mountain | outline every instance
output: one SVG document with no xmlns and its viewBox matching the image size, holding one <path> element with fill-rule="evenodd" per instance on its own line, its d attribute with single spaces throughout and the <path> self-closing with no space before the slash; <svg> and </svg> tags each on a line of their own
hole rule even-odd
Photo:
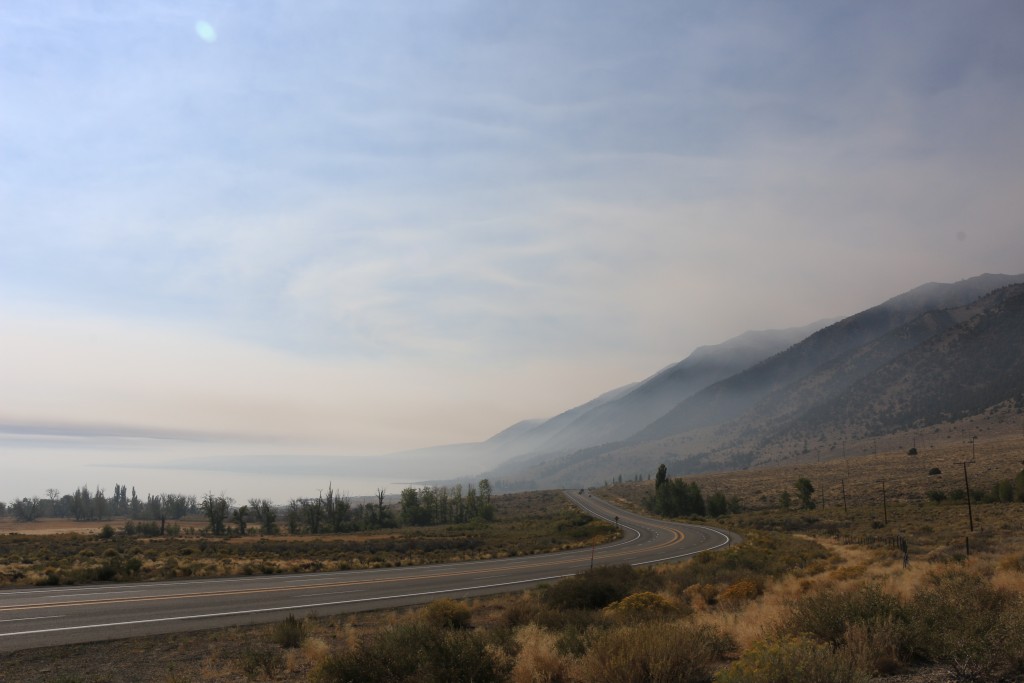
<svg viewBox="0 0 1024 683">
<path fill-rule="evenodd" d="M 733 375 L 793 345 L 832 321 L 819 321 L 805 326 L 776 330 L 750 331 L 720 344 L 699 347 L 683 360 L 664 369 L 617 396 L 572 412 L 571 420 L 563 419 L 568 413 L 550 422 L 558 421 L 557 430 L 535 450 L 547 453 L 580 449 L 626 439 L 656 420 L 683 400 L 704 388 Z M 551 425 L 544 425 L 548 433 L 552 432 Z"/>
<path fill-rule="evenodd" d="M 649 473 L 661 462 L 668 462 L 676 474 L 763 464 L 780 457 L 794 457 L 794 444 L 816 440 L 821 445 L 826 434 L 860 436 L 880 435 L 984 413 L 994 406 L 1024 406 L 1024 276 L 984 275 L 957 283 L 924 285 L 822 329 L 784 351 L 694 393 L 626 441 L 587 448 L 556 457 L 550 454 L 506 463 L 500 475 L 545 486 L 586 486 L 618 476 Z M 641 391 L 646 381 L 622 397 Z"/>
<path fill-rule="evenodd" d="M 578 450 L 626 438 L 695 392 L 721 379 L 734 374 L 792 345 L 832 321 L 819 321 L 806 326 L 775 330 L 750 331 L 719 344 L 700 347 L 683 360 L 668 367 L 641 381 L 616 388 L 549 419 L 529 419 L 518 422 L 482 442 L 433 447 L 381 456 L 374 459 L 376 465 L 416 473 L 410 476 L 420 478 L 426 462 L 435 467 L 434 480 L 471 474 L 466 468 L 466 463 L 496 480 L 516 479 L 519 487 L 527 486 L 516 473 L 522 469 L 523 463 L 535 458 L 559 458 Z"/>
<path fill-rule="evenodd" d="M 916 428 L 980 414 L 993 406 L 1010 400 L 1024 406 L 1024 283 L 999 289 L 970 306 L 943 312 L 958 323 L 946 327 L 906 353 L 898 355 L 861 378 L 839 394 L 810 408 L 795 421 L 789 431 L 817 430 L 823 424 L 839 424 L 868 435 L 882 434 L 896 430 Z"/>
<path fill-rule="evenodd" d="M 630 442 L 654 441 L 697 428 L 718 425 L 741 416 L 767 395 L 799 380 L 826 364 L 929 312 L 964 306 L 995 289 L 1024 280 L 1024 276 L 1014 276 L 986 274 L 951 284 L 933 283 L 923 285 L 820 330 L 798 344 L 746 370 L 708 387 L 677 405 L 663 416 L 631 437 Z"/>
</svg>

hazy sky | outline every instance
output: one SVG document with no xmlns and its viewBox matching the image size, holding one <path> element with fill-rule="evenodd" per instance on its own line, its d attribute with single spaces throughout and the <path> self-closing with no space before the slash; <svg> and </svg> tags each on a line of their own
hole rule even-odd
<svg viewBox="0 0 1024 683">
<path fill-rule="evenodd" d="M 484 438 L 521 418 L 548 416 L 748 329 L 792 326 L 857 311 L 924 282 L 1024 270 L 1024 10 L 1021 1 L 681 2 L 62 2 L 0 4 L 0 431 L 0 457 L 23 468 L 0 484 L 0 499 L 49 487 L 55 471 L 76 482 L 86 465 L 214 454 L 367 454 Z"/>
</svg>

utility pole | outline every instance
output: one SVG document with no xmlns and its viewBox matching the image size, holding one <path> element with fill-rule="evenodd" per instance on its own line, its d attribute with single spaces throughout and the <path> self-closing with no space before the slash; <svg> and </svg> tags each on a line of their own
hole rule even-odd
<svg viewBox="0 0 1024 683">
<path fill-rule="evenodd" d="M 883 520 L 886 527 L 888 523 L 887 516 L 887 506 L 885 484 L 885 479 L 880 479 L 882 487 L 883 507 Z"/>
<path fill-rule="evenodd" d="M 955 464 L 963 464 L 965 483 L 965 488 L 967 500 L 969 516 L 969 528 L 972 533 L 973 531 L 973 518 L 971 498 L 967 470 L 967 465 L 975 463 L 973 459 L 970 461 L 962 461 Z"/>
<path fill-rule="evenodd" d="M 847 503 L 845 491 L 845 479 L 842 479 L 841 482 L 842 493 L 844 510 L 844 515 L 848 515 Z"/>
</svg>

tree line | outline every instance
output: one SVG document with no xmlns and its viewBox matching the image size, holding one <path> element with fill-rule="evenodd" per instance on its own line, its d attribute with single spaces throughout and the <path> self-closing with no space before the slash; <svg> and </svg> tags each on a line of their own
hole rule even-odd
<svg viewBox="0 0 1024 683">
<path fill-rule="evenodd" d="M 0 516 L 9 513 L 20 521 L 32 521 L 41 517 L 73 518 L 80 521 L 107 520 L 117 517 L 148 521 L 152 523 L 125 525 L 133 533 L 164 535 L 166 521 L 201 515 L 207 519 L 209 532 L 214 535 L 279 534 L 284 527 L 291 534 L 337 533 L 397 527 L 401 524 L 419 526 L 493 519 L 492 489 L 488 479 L 482 479 L 477 485 L 407 488 L 401 492 L 398 514 L 386 500 L 386 490 L 380 487 L 370 500 L 356 504 L 330 484 L 326 491 L 318 491 L 316 496 L 291 499 L 286 505 L 277 505 L 267 498 L 252 498 L 238 506 L 230 496 L 209 492 L 200 497 L 175 494 L 148 495 L 143 501 L 134 488 L 115 483 L 113 495 L 108 496 L 102 488 L 79 487 L 71 494 L 61 495 L 57 489 L 48 489 L 46 498 L 25 497 L 6 504 L 0 501 Z"/>
<path fill-rule="evenodd" d="M 97 487 L 91 491 L 87 485 L 79 486 L 73 493 L 61 495 L 60 490 L 53 488 L 47 489 L 45 499 L 38 496 L 15 499 L 8 505 L 0 501 L 0 516 L 9 513 L 20 521 L 32 521 L 41 517 L 72 518 L 78 521 L 108 520 L 114 517 L 126 517 L 133 520 L 153 520 L 178 519 L 198 513 L 199 509 L 196 497 L 179 494 L 167 494 L 147 495 L 146 500 L 140 499 L 133 486 L 129 496 L 128 485 L 115 484 L 113 494 L 108 496 L 103 488 Z"/>
<path fill-rule="evenodd" d="M 718 517 L 727 514 L 739 512 L 742 508 L 737 496 L 727 497 L 723 492 L 715 492 L 705 499 L 699 485 L 695 482 L 687 482 L 681 479 L 673 479 L 668 476 L 667 466 L 661 463 L 655 476 L 655 491 L 644 499 L 644 504 L 647 509 L 657 514 L 668 517 L 701 516 Z"/>
<path fill-rule="evenodd" d="M 446 487 L 425 487 L 418 489 L 409 486 L 401 492 L 400 503 L 402 522 L 407 525 L 420 526 L 439 524 L 462 523 L 476 519 L 488 521 L 493 520 L 494 510 L 491 502 L 492 490 L 489 480 L 485 478 L 479 481 L 476 488 L 469 484 L 464 492 L 461 484 L 457 484 L 450 489 Z"/>
</svg>

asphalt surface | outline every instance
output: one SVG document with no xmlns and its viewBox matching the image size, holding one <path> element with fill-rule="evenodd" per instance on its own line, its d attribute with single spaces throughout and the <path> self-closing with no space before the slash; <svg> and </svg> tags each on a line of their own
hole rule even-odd
<svg viewBox="0 0 1024 683">
<path fill-rule="evenodd" d="M 591 515 L 620 523 L 624 534 L 620 540 L 593 548 L 492 560 L 373 570 L 135 583 L 7 589 L 0 591 L 0 651 L 276 621 L 287 615 L 332 614 L 399 607 L 428 602 L 441 597 L 458 598 L 514 591 L 582 572 L 592 565 L 628 563 L 637 566 L 677 560 L 739 541 L 739 537 L 712 527 L 668 522 L 640 516 L 588 495 L 566 492 L 569 498 Z"/>
</svg>

